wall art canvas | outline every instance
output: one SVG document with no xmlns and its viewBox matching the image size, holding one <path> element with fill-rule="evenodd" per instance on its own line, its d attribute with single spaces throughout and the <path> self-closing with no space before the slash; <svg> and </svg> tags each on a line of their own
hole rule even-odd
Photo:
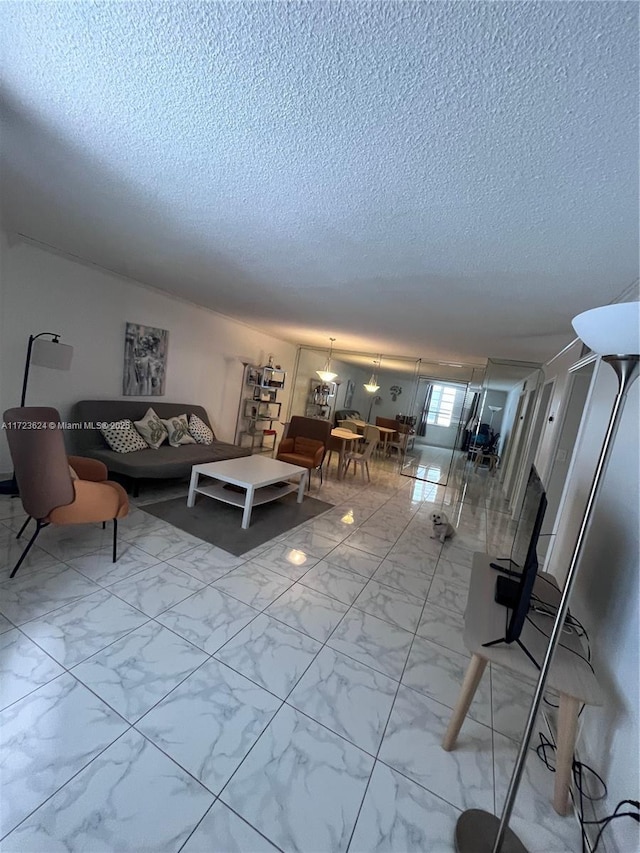
<svg viewBox="0 0 640 853">
<path fill-rule="evenodd" d="M 123 396 L 163 396 L 165 392 L 166 366 L 169 334 L 167 330 L 131 323 L 126 323 L 123 386 Z"/>
<path fill-rule="evenodd" d="M 353 398 L 355 387 L 354 383 L 350 378 L 347 381 L 345 393 L 344 404 L 344 409 L 350 409 L 353 403 Z"/>
</svg>

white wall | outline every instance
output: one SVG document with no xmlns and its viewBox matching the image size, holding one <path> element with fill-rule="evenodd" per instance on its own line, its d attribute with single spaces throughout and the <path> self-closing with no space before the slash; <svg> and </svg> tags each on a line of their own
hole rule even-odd
<svg viewBox="0 0 640 853">
<path fill-rule="evenodd" d="M 543 481 L 547 482 L 549 472 L 553 463 L 559 433 L 562 427 L 564 414 L 568 399 L 568 390 L 570 383 L 570 375 L 567 368 L 579 360 L 582 347 L 581 342 L 576 342 L 567 352 L 549 364 L 543 366 L 545 381 L 555 380 L 549 408 L 549 417 L 553 419 L 547 425 L 541 437 L 535 459 L 535 465 Z"/>
<path fill-rule="evenodd" d="M 521 394 L 524 388 L 524 382 L 521 382 L 509 391 L 506 398 L 501 421 L 501 433 L 498 448 L 498 452 L 501 458 L 500 469 L 500 481 L 504 482 L 510 461 L 512 441 L 516 430 L 515 419 Z"/>
<path fill-rule="evenodd" d="M 415 382 L 413 375 L 388 372 L 384 370 L 377 373 L 377 381 L 380 387 L 374 395 L 380 397 L 379 402 L 374 405 L 371 412 L 371 421 L 375 422 L 376 417 L 395 419 L 398 414 L 409 415 L 413 397 Z M 371 404 L 371 395 L 364 389 L 363 384 L 369 381 L 371 374 L 370 370 L 364 372 L 364 377 L 356 388 L 354 399 L 358 397 L 360 410 L 365 418 Z M 390 392 L 391 386 L 397 386 L 402 389 L 401 393 L 394 402 Z"/>
<path fill-rule="evenodd" d="M 62 342 L 74 345 L 74 357 L 69 373 L 32 366 L 26 405 L 49 405 L 58 408 L 65 420 L 73 403 L 81 399 L 121 399 L 125 325 L 127 321 L 169 329 L 166 395 L 148 400 L 191 403 L 205 406 L 219 439 L 233 441 L 239 400 L 242 390 L 243 360 L 264 364 L 270 352 L 287 373 L 288 387 L 278 395 L 286 411 L 296 347 L 208 310 L 176 299 L 100 269 L 21 242 L 10 244 L 5 234 L 0 250 L 2 267 L 0 305 L 0 411 L 19 404 L 28 334 L 49 331 L 60 333 Z M 5 439 L 0 439 L 0 471 L 7 472 L 12 468 Z"/>
<path fill-rule="evenodd" d="M 638 483 L 640 438 L 638 417 L 640 381 L 636 380 L 631 389 L 587 538 L 570 610 L 585 624 L 590 636 L 594 666 L 605 695 L 604 706 L 584 709 L 582 734 L 578 746 L 580 759 L 593 767 L 606 780 L 609 790 L 608 799 L 597 804 L 597 817 L 605 817 L 624 798 L 638 799 L 640 776 L 638 763 L 640 714 L 639 671 L 640 634 L 638 629 L 640 556 L 639 546 L 640 502 Z M 565 577 L 617 387 L 614 372 L 607 364 L 597 365 L 563 496 L 546 567 L 562 583 Z M 615 820 L 605 831 L 606 850 L 621 853 L 639 849 L 638 825 L 629 819 Z M 560 389 L 567 389 L 569 377 L 566 368 L 571 357 L 544 370 L 557 381 L 551 411 L 558 412 L 562 403 Z M 553 434 L 561 421 L 555 419 L 541 439 L 537 459 L 541 470 L 553 447 Z"/>
<path fill-rule="evenodd" d="M 315 384 L 320 382 L 316 372 L 323 367 L 326 360 L 326 354 L 315 350 L 301 349 L 299 359 L 295 386 L 292 390 L 291 407 L 291 415 L 304 416 L 310 399 L 311 385 L 311 379 Z M 331 420 L 335 411 L 344 408 L 344 400 L 346 392 L 347 380 L 352 379 L 356 386 L 354 391 L 353 402 L 351 408 L 358 409 L 358 388 L 364 380 L 363 371 L 351 364 L 348 364 L 332 357 L 331 365 L 333 372 L 337 373 L 336 383 L 337 389 L 335 397 L 331 402 Z"/>
<path fill-rule="evenodd" d="M 350 408 L 359 411 L 362 417 L 366 420 L 373 398 L 381 398 L 371 409 L 371 422 L 377 417 L 395 418 L 398 413 L 408 413 L 413 398 L 414 380 L 413 375 L 387 372 L 383 369 L 378 375 L 379 390 L 372 396 L 364 388 L 371 375 L 371 368 L 362 368 L 334 357 L 332 361 L 332 370 L 338 374 L 337 381 L 338 387 L 332 411 L 346 408 L 344 402 L 347 384 L 347 380 L 351 379 L 355 386 Z M 318 381 L 316 370 L 322 367 L 327 355 L 314 350 L 301 349 L 296 382 L 292 397 L 291 414 L 304 415 L 309 398 L 310 380 Z M 389 390 L 394 385 L 401 386 L 402 392 L 394 403 Z"/>
</svg>

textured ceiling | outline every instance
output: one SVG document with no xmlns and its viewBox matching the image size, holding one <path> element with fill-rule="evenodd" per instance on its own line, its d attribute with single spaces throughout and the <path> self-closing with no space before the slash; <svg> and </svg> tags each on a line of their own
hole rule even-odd
<svg viewBox="0 0 640 853">
<path fill-rule="evenodd" d="M 4 124 L 3 213 L 8 228 L 301 343 L 322 344 L 333 334 L 340 347 L 462 361 L 493 357 L 545 359 L 571 339 L 570 318 L 579 311 L 614 299 L 638 274 L 638 4 L 599 2 L 484 3 L 466 2 L 56 3 L 2 2 L 0 8 Z"/>
</svg>

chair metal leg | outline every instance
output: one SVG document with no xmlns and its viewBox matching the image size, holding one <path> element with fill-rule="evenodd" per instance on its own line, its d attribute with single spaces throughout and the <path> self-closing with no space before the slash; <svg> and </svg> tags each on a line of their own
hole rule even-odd
<svg viewBox="0 0 640 853">
<path fill-rule="evenodd" d="M 48 526 L 38 521 L 36 523 L 36 529 L 28 543 L 10 575 L 10 579 L 14 577 L 23 562 L 27 556 L 31 548 L 43 527 Z"/>
<path fill-rule="evenodd" d="M 112 562 L 115 563 L 117 559 L 117 520 L 115 517 L 113 520 L 113 545 L 112 558 Z"/>
<path fill-rule="evenodd" d="M 17 535 L 16 534 L 16 539 L 20 539 L 30 520 L 31 520 L 31 516 L 28 516 Z"/>
</svg>

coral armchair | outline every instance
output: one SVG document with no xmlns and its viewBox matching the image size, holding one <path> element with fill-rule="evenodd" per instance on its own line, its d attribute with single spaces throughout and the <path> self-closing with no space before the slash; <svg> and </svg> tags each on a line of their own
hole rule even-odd
<svg viewBox="0 0 640 853">
<path fill-rule="evenodd" d="M 32 518 L 36 521 L 36 529 L 10 575 L 16 574 L 42 529 L 50 524 L 68 525 L 100 522 L 113 521 L 113 561 L 116 562 L 117 520 L 127 515 L 129 506 L 125 490 L 118 484 L 107 480 L 107 467 L 97 460 L 73 456 L 67 457 L 64 445 L 62 430 L 47 425 L 60 423 L 60 415 L 55 409 L 47 407 L 22 407 L 7 410 L 4 414 L 6 433 L 21 499 L 28 518 L 17 535 L 19 539 Z M 76 480 L 71 477 L 70 465 L 78 476 Z"/>
<path fill-rule="evenodd" d="M 308 488 L 310 484 L 311 470 L 319 469 L 322 484 L 322 465 L 331 433 L 331 422 L 307 417 L 292 416 L 287 433 L 280 443 L 276 456 L 278 460 L 303 467 L 309 469 Z"/>
</svg>

